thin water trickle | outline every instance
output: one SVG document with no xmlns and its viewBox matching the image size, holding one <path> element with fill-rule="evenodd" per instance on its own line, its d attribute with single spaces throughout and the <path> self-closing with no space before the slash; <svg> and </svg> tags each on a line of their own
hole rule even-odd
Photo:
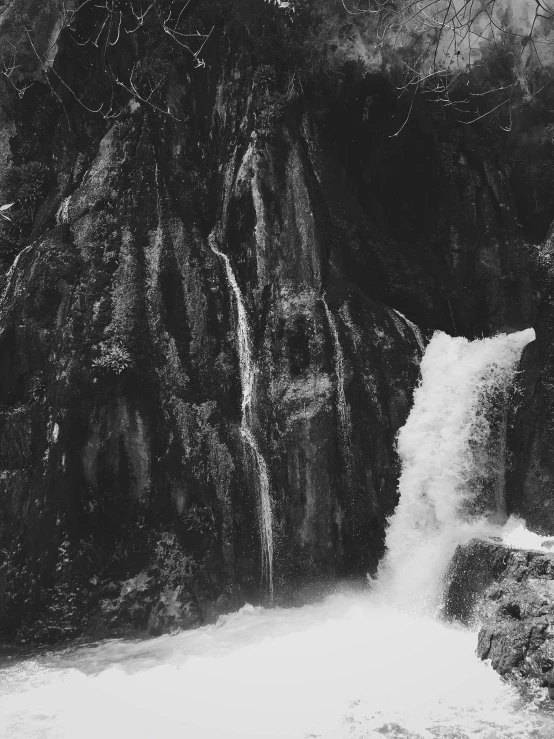
<svg viewBox="0 0 554 739">
<path fill-rule="evenodd" d="M 398 437 L 402 460 L 401 501 L 388 529 L 388 557 L 371 592 L 335 594 L 316 604 L 290 609 L 247 606 L 212 625 L 180 634 L 142 641 L 112 640 L 89 646 L 48 653 L 29 659 L 0 661 L 0 736 L 15 739 L 122 739 L 309 739 L 550 739 L 554 734 L 554 714 L 543 693 L 525 699 L 475 656 L 476 634 L 467 628 L 441 622 L 431 608 L 409 609 L 405 605 L 418 590 L 432 595 L 438 591 L 454 544 L 477 529 L 464 503 L 478 492 L 472 484 L 472 448 L 488 437 L 486 405 L 494 402 L 496 389 L 512 383 L 516 359 L 533 334 L 525 333 L 471 343 L 437 334 L 426 349 L 421 381 L 409 419 Z M 543 540 L 524 529 L 522 522 L 512 521 L 503 528 L 495 528 L 511 546 L 542 546 Z"/>
<path fill-rule="evenodd" d="M 425 341 L 422 333 L 418 326 L 412 322 L 408 319 L 398 310 L 393 310 L 410 328 L 415 337 L 422 354 L 425 352 Z"/>
<path fill-rule="evenodd" d="M 337 380 L 337 407 L 339 422 L 339 429 L 341 440 L 342 448 L 347 468 L 351 467 L 351 458 L 352 454 L 351 447 L 352 441 L 350 408 L 346 399 L 345 388 L 345 364 L 344 355 L 335 318 L 324 298 L 323 302 L 328 323 L 333 341 L 333 345 L 335 366 L 335 372 Z"/>
<path fill-rule="evenodd" d="M 256 367 L 253 358 L 251 343 L 251 332 L 242 294 L 228 256 L 219 250 L 215 245 L 214 239 L 210 237 L 210 248 L 223 261 L 228 282 L 231 288 L 235 301 L 237 313 L 237 340 L 242 394 L 241 405 L 242 414 L 241 421 L 241 434 L 252 454 L 256 465 L 258 484 L 260 529 L 262 557 L 262 577 L 267 583 L 270 601 L 273 597 L 273 522 L 268 469 L 253 430 L 254 414 L 254 400 Z"/>
</svg>

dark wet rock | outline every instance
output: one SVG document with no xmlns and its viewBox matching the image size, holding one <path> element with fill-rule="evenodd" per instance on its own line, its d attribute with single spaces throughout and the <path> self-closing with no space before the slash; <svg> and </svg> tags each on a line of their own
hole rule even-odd
<svg viewBox="0 0 554 739">
<path fill-rule="evenodd" d="M 547 551 L 543 552 L 513 548 L 505 545 L 499 540 L 472 539 L 469 543 L 458 547 L 450 565 L 445 594 L 445 616 L 469 624 L 482 595 L 493 583 L 505 579 L 521 582 L 528 580 L 554 579 L 554 555 Z"/>
<path fill-rule="evenodd" d="M 499 543 L 477 539 L 473 539 L 468 544 L 458 546 L 450 564 L 446 579 L 446 586 L 444 600 L 444 611 L 447 618 L 460 621 L 467 624 L 471 622 L 478 602 L 484 592 L 491 583 L 502 576 L 505 570 L 507 559 L 513 551 L 504 547 Z"/>
<path fill-rule="evenodd" d="M 525 349 L 521 362 L 520 393 L 510 419 L 508 438 L 510 468 L 507 480 L 507 497 L 510 510 L 522 516 L 533 529 L 545 535 L 554 534 L 554 461 L 554 438 L 552 420 L 554 409 L 554 396 L 552 390 L 554 379 L 554 318 L 553 301 L 554 291 L 552 253 L 552 232 L 537 253 L 537 261 L 540 268 L 540 277 L 537 281 L 543 295 L 535 325 L 537 339 Z"/>
<path fill-rule="evenodd" d="M 480 619 L 482 623 L 478 638 L 477 653 L 481 659 L 490 659 L 492 668 L 502 675 L 509 675 L 515 679 L 521 677 L 538 681 L 541 686 L 554 686 L 553 658 L 554 654 L 553 628 L 554 624 L 554 581 L 549 579 L 530 579 L 519 582 L 507 579 L 490 587 L 485 592 L 480 611 Z"/>
<path fill-rule="evenodd" d="M 327 205 L 314 176 L 300 127 L 286 124 L 269 139 L 257 133 L 244 91 L 250 83 L 246 69 L 237 74 L 237 59 L 229 59 L 217 77 L 207 77 L 208 93 L 196 86 L 178 96 L 184 112 L 200 103 L 194 96 L 209 94 L 220 108 L 206 130 L 188 113 L 186 126 L 158 120 L 140 105 L 124 113 L 97 141 L 87 169 L 70 164 L 82 155 L 68 143 L 64 157 L 74 179 L 44 218 L 52 227 L 26 247 L 5 280 L 0 319 L 0 397 L 1 401 L 0 460 L 6 488 L 1 536 L 1 632 L 10 639 L 56 639 L 96 630 L 147 629 L 156 633 L 201 623 L 239 602 L 263 598 L 258 510 L 258 471 L 242 440 L 236 306 L 223 264 L 209 246 L 213 237 L 232 263 L 251 324 L 253 358 L 257 366 L 253 428 L 268 466 L 274 523 L 276 593 L 374 568 L 382 551 L 385 521 L 395 507 L 398 469 L 394 437 L 408 414 L 422 350 L 418 333 L 401 315 L 360 291 L 331 261 L 333 246 Z M 169 536 L 177 553 L 171 578 L 157 562 L 161 534 Z M 186 158 L 192 145 L 203 152 L 195 163 Z M 198 191 L 198 181 L 207 178 L 210 196 Z M 348 427 L 340 422 L 346 408 Z"/>
<path fill-rule="evenodd" d="M 526 682 L 554 690 L 554 554 L 536 551 L 515 549 L 493 541 L 472 540 L 467 545 L 459 546 L 451 565 L 446 596 L 446 612 L 449 617 L 480 625 L 476 654 L 482 659 L 490 659 L 492 667 L 500 674 L 517 683 Z"/>
</svg>

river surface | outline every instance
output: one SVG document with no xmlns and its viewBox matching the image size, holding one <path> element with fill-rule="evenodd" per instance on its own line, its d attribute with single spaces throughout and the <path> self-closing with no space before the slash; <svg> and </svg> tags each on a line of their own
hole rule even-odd
<svg viewBox="0 0 554 739">
<path fill-rule="evenodd" d="M 0 661 L 0 738 L 5 739 L 174 739 L 383 739 L 554 739 L 554 711 L 544 689 L 523 696 L 475 656 L 477 631 L 440 621 L 445 574 L 456 546 L 475 536 L 502 536 L 510 546 L 540 548 L 542 541 L 515 519 L 500 527 L 490 502 L 498 501 L 497 480 L 503 480 L 503 461 L 494 447 L 502 405 L 513 382 L 521 350 L 534 336 L 532 330 L 473 342 L 436 333 L 426 350 L 412 410 L 397 440 L 403 470 L 399 484 L 400 501 L 387 530 L 387 552 L 375 579 L 368 581 L 367 592 L 338 592 L 317 603 L 296 608 L 245 607 L 211 625 L 188 632 L 146 640 L 109 640 L 97 644 L 44 652 L 29 658 L 7 657 Z"/>
<path fill-rule="evenodd" d="M 128 739 L 243 739 L 366 738 L 517 739 L 554 737 L 554 716 L 542 690 L 536 698 L 524 700 L 487 665 L 475 657 L 476 633 L 389 607 L 375 594 L 337 594 L 321 603 L 294 609 L 244 607 L 237 613 L 221 618 L 217 624 L 177 635 L 136 642 L 113 640 L 92 646 L 45 654 L 37 658 L 4 662 L 0 675 L 0 736 L 7 738 Z"/>
</svg>

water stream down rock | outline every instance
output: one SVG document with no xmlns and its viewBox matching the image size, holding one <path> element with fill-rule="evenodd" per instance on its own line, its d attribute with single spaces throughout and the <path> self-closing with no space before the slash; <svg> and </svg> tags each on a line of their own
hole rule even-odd
<svg viewBox="0 0 554 739">
<path fill-rule="evenodd" d="M 262 557 L 262 578 L 266 580 L 269 591 L 270 602 L 273 600 L 273 532 L 272 507 L 270 493 L 270 483 L 267 465 L 255 437 L 254 427 L 255 415 L 255 387 L 257 370 L 253 359 L 251 331 L 242 295 L 228 256 L 218 250 L 214 243 L 214 237 L 209 238 L 211 250 L 220 257 L 224 264 L 227 277 L 236 304 L 237 318 L 237 325 L 236 329 L 242 393 L 241 406 L 242 410 L 241 433 L 254 458 L 258 474 L 259 517 Z"/>
</svg>

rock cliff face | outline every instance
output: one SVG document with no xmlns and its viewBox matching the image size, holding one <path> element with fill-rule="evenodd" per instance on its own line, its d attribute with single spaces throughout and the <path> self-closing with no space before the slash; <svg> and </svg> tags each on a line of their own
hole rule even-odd
<svg viewBox="0 0 554 739">
<path fill-rule="evenodd" d="M 395 136 L 407 114 L 387 77 L 346 69 L 342 82 L 314 97 L 281 94 L 270 70 L 233 30 L 217 31 L 205 49 L 202 66 L 172 54 L 153 36 L 148 63 L 163 68 L 165 97 L 154 106 L 125 88 L 117 100 L 117 117 L 103 117 L 80 104 L 87 91 L 106 96 L 101 62 L 89 59 L 70 37 L 88 30 L 77 25 L 56 36 L 64 6 L 51 1 L 42 9 L 41 34 L 57 42 L 37 48 L 39 61 L 50 48 L 53 68 L 47 85 L 42 64 L 31 62 L 14 89 L 4 80 L 0 140 L 4 200 L 17 203 L 0 236 L 5 267 L 0 308 L 0 632 L 4 638 L 54 640 L 82 633 L 133 628 L 161 631 L 200 623 L 248 598 L 267 599 L 272 587 L 266 561 L 271 558 L 275 596 L 284 599 L 297 587 L 368 572 L 381 556 L 386 518 L 395 509 L 398 468 L 394 436 L 408 415 L 424 342 L 423 333 L 436 329 L 473 336 L 529 326 L 536 310 L 535 254 L 529 202 L 518 188 L 517 165 L 485 127 L 474 132 L 445 119 L 418 97 L 401 135 Z M 113 69 L 135 64 L 137 49 L 117 41 Z M 5 14 L 19 8 L 32 28 L 39 4 L 14 0 Z M 30 60 L 27 42 L 20 53 Z M 533 143 L 534 157 L 545 152 Z"/>
<path fill-rule="evenodd" d="M 248 592 L 256 590 L 260 579 L 257 464 L 240 438 L 241 399 L 236 299 L 222 261 L 210 247 L 206 227 L 187 203 L 186 174 L 182 174 L 184 192 L 174 186 L 179 160 L 157 151 L 160 135 L 139 110 L 108 130 L 82 183 L 66 198 L 59 212 L 59 225 L 25 249 L 5 283 L 2 313 L 2 398 L 5 405 L 2 448 L 6 490 L 5 545 L 16 556 L 3 571 L 29 581 L 5 583 L 11 593 L 23 592 L 40 578 L 35 568 L 62 567 L 60 547 L 67 547 L 68 557 L 85 542 L 101 557 L 82 575 L 89 580 L 116 566 L 135 568 L 137 553 L 118 553 L 128 531 L 129 545 L 148 561 L 147 549 L 170 537 L 180 557 L 190 558 L 192 589 L 200 586 L 191 572 L 197 567 L 207 576 L 205 599 L 238 582 Z M 285 130 L 280 147 L 250 139 L 246 148 L 221 168 L 217 219 L 212 230 L 220 250 L 228 255 L 250 321 L 251 360 L 255 366 L 253 433 L 268 466 L 275 542 L 276 582 L 350 572 L 376 560 L 384 517 L 394 506 L 395 464 L 392 439 L 408 412 L 421 349 L 414 331 L 402 317 L 350 288 L 343 278 L 325 303 L 325 284 L 331 279 L 329 244 L 308 159 L 298 139 Z M 187 149 L 179 134 L 167 141 L 168 153 Z M 340 414 L 348 417 L 341 432 Z"/>
<path fill-rule="evenodd" d="M 525 350 L 522 360 L 521 392 L 512 412 L 509 426 L 508 443 L 511 470 L 508 479 L 507 496 L 510 507 L 518 512 L 525 518 L 532 529 L 546 535 L 554 534 L 554 500 L 553 489 L 554 477 L 553 456 L 554 450 L 553 401 L 552 384 L 554 377 L 554 354 L 553 349 L 554 329 L 553 294 L 552 233 L 550 233 L 539 251 L 536 284 L 540 285 L 542 297 L 536 323 L 537 341 Z"/>
</svg>

